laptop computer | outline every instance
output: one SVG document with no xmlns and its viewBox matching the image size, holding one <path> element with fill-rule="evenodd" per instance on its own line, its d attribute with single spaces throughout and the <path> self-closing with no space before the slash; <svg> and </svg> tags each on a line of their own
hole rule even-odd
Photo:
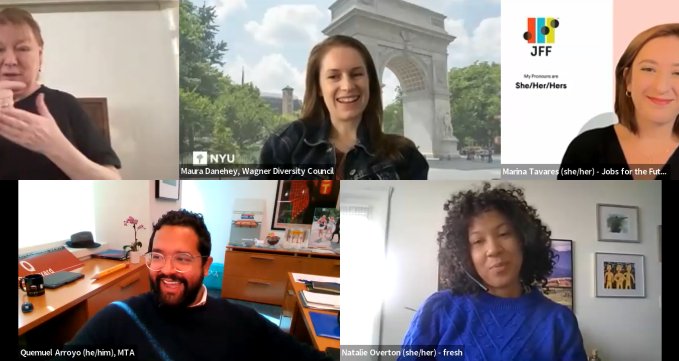
<svg viewBox="0 0 679 361">
<path fill-rule="evenodd" d="M 50 289 L 55 289 L 67 284 L 71 283 L 83 278 L 84 276 L 83 274 L 79 273 L 65 271 L 61 271 L 44 277 L 44 284 L 45 288 Z"/>
<path fill-rule="evenodd" d="M 106 251 L 92 254 L 91 257 L 95 258 L 99 258 L 115 260 L 121 260 L 121 261 L 126 259 L 125 252 L 121 250 L 108 250 Z"/>
</svg>

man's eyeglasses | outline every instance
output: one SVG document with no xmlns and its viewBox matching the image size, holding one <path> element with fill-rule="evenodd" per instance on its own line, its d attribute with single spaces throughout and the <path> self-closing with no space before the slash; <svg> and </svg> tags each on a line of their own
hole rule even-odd
<svg viewBox="0 0 679 361">
<path fill-rule="evenodd" d="M 176 271 L 182 273 L 191 271 L 195 262 L 193 261 L 197 258 L 204 258 L 209 256 L 194 256 L 188 253 L 179 253 L 171 256 L 171 264 Z M 166 265 L 166 258 L 163 254 L 156 252 L 149 252 L 144 255 L 145 262 L 148 268 L 152 271 L 159 271 Z"/>
</svg>

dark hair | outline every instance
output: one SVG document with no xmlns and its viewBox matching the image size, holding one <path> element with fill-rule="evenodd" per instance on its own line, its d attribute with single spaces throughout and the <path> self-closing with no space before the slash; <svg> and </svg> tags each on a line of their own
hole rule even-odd
<svg viewBox="0 0 679 361">
<path fill-rule="evenodd" d="M 382 127 L 383 118 L 382 95 L 382 88 L 374 62 L 368 50 L 363 43 L 352 37 L 341 35 L 335 35 L 327 38 L 312 49 L 307 63 L 306 74 L 306 87 L 301 114 L 301 120 L 307 124 L 316 125 L 324 119 L 329 117 L 329 112 L 321 97 L 320 82 L 320 73 L 322 60 L 330 49 L 337 47 L 346 47 L 356 50 L 361 56 L 365 64 L 369 82 L 369 100 L 363 113 L 362 120 L 366 124 L 372 148 L 376 150 L 378 157 L 395 158 L 402 158 L 401 149 L 408 145 L 415 147 L 414 143 L 407 138 L 393 134 L 384 134 Z"/>
<path fill-rule="evenodd" d="M 181 226 L 191 228 L 198 235 L 198 249 L 202 257 L 202 262 L 203 266 L 207 260 L 206 256 L 210 256 L 211 252 L 211 236 L 205 224 L 202 214 L 192 212 L 184 209 L 179 210 L 175 210 L 165 213 L 153 226 L 153 232 L 150 239 L 148 250 L 148 252 L 151 252 L 153 248 L 153 242 L 156 231 L 160 230 L 164 225 Z"/>
<path fill-rule="evenodd" d="M 469 227 L 473 218 L 485 212 L 493 210 L 503 215 L 510 224 L 522 245 L 523 261 L 520 272 L 520 279 L 523 284 L 530 285 L 537 283 L 545 284 L 553 269 L 555 254 L 551 247 L 551 230 L 540 220 L 536 209 L 525 202 L 523 189 L 507 184 L 502 184 L 494 188 L 487 181 L 480 190 L 466 190 L 453 195 L 443 207 L 447 212 L 443 229 L 438 235 L 440 273 L 439 278 L 442 285 L 457 294 L 475 294 L 481 289 L 465 272 L 465 270 L 476 276 L 469 247 Z"/>
<path fill-rule="evenodd" d="M 638 34 L 630 43 L 621 57 L 616 67 L 615 72 L 616 86 L 614 110 L 621 124 L 630 130 L 633 134 L 637 134 L 638 128 L 635 111 L 635 107 L 631 97 L 627 97 L 627 86 L 631 80 L 631 74 L 630 69 L 642 48 L 650 41 L 657 38 L 674 36 L 679 38 L 679 23 L 672 23 L 654 26 Z M 673 134 L 679 136 L 679 115 L 677 115 L 672 130 Z"/>
</svg>

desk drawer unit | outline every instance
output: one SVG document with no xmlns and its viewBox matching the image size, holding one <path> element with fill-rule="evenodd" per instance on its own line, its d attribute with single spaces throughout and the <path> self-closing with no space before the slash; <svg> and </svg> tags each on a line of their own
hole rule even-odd
<svg viewBox="0 0 679 361">
<path fill-rule="evenodd" d="M 223 292 L 226 291 L 227 298 L 246 300 L 253 302 L 280 305 L 283 301 L 286 282 L 280 281 L 241 277 L 229 276 L 224 276 L 223 288 Z"/>
<path fill-rule="evenodd" d="M 288 277 L 287 272 L 311 274 L 340 277 L 339 258 L 323 258 L 304 255 L 297 255 L 291 252 L 252 252 L 227 249 L 225 253 L 224 272 L 221 297 L 277 305 L 283 305 Z"/>
<path fill-rule="evenodd" d="M 340 259 L 329 259 L 313 258 L 303 259 L 303 273 L 307 274 L 327 276 L 336 277 L 340 277 Z"/>
<path fill-rule="evenodd" d="M 301 272 L 302 269 L 301 260 L 296 257 L 265 253 L 231 252 L 227 251 L 225 255 L 224 268 L 224 275 L 269 280 L 276 280 L 285 282 L 287 278 L 286 272 Z"/>
<path fill-rule="evenodd" d="M 150 291 L 150 286 L 148 276 L 148 268 L 144 267 L 138 271 L 126 276 L 110 286 L 106 289 L 91 297 L 87 300 L 88 314 L 90 318 L 100 310 L 114 301 L 122 301 L 146 292 Z"/>
</svg>

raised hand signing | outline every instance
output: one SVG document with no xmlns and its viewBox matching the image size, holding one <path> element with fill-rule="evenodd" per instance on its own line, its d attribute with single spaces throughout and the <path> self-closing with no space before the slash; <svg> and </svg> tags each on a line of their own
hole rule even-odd
<svg viewBox="0 0 679 361">
<path fill-rule="evenodd" d="M 28 149 L 40 153 L 45 154 L 56 149 L 67 140 L 59 128 L 44 102 L 44 94 L 37 95 L 36 103 L 39 114 L 34 114 L 20 109 L 16 109 L 12 107 L 3 107 L 0 103 L 0 135 L 11 141 Z"/>
</svg>

